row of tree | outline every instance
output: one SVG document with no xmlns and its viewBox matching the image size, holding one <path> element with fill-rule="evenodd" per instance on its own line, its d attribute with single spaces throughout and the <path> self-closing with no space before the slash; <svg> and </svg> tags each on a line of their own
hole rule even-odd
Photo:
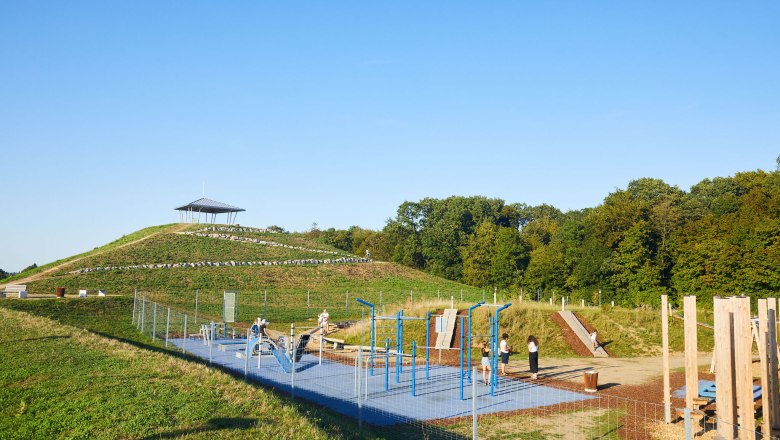
<svg viewBox="0 0 780 440">
<path fill-rule="evenodd" d="M 604 298 L 626 305 L 656 304 L 660 293 L 676 295 L 693 293 L 705 296 L 742 293 L 760 296 L 780 291 L 780 172 L 740 172 L 733 177 L 705 179 L 686 192 L 657 179 L 645 178 L 631 181 L 626 188 L 610 193 L 598 207 L 565 212 L 548 205 L 533 206 L 482 197 L 427 198 L 417 202 L 404 202 L 380 232 L 356 227 L 346 230 L 311 230 L 311 234 L 323 242 L 360 255 L 369 249 L 373 258 L 399 263 L 450 279 L 480 287 L 518 290 L 549 297 L 554 291 L 595 302 L 600 288 Z"/>
</svg>

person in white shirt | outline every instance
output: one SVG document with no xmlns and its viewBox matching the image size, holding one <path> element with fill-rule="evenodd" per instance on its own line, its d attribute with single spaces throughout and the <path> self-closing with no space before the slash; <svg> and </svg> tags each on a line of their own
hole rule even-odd
<svg viewBox="0 0 780 440">
<path fill-rule="evenodd" d="M 531 374 L 531 379 L 536 381 L 538 370 L 538 353 L 539 343 L 536 337 L 532 335 L 530 335 L 527 340 L 528 344 L 529 357 L 529 361 Z"/>
<path fill-rule="evenodd" d="M 499 352 L 501 360 L 500 371 L 500 375 L 506 375 L 506 366 L 508 363 L 511 348 L 508 344 L 508 334 L 504 333 L 500 342 L 499 347 Z"/>
<path fill-rule="evenodd" d="M 321 333 L 323 336 L 328 334 L 328 328 L 329 314 L 325 308 L 322 313 L 318 316 L 318 325 L 322 328 Z"/>
<path fill-rule="evenodd" d="M 597 336 L 597 332 L 595 331 L 590 334 L 590 336 L 594 352 L 598 347 Z"/>
</svg>

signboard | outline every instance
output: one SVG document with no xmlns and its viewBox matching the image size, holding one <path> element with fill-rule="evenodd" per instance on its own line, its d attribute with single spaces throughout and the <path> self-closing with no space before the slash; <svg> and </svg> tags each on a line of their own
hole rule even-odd
<svg viewBox="0 0 780 440">
<path fill-rule="evenodd" d="M 435 329 L 437 333 L 442 333 L 446 332 L 447 322 L 447 320 L 443 317 L 436 317 L 435 324 Z"/>
<path fill-rule="evenodd" d="M 238 291 L 229 291 L 225 290 L 223 298 L 223 321 L 226 323 L 234 323 L 237 315 L 237 302 Z"/>
</svg>

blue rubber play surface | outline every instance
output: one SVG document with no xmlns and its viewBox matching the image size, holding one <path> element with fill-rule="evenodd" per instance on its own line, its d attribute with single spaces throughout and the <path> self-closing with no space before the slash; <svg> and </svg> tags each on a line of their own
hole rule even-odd
<svg viewBox="0 0 780 440">
<path fill-rule="evenodd" d="M 325 406 L 335 411 L 356 419 L 360 409 L 363 421 L 376 425 L 387 425 L 410 422 L 470 416 L 472 411 L 471 384 L 464 378 L 464 400 L 460 400 L 459 373 L 458 368 L 444 366 L 430 366 L 429 380 L 425 379 L 424 359 L 417 359 L 415 388 L 416 396 L 411 395 L 412 372 L 409 366 L 405 366 L 397 384 L 395 378 L 395 368 L 392 364 L 389 369 L 388 382 L 389 390 L 385 390 L 385 366 L 375 366 L 373 376 L 368 376 L 368 389 L 366 398 L 365 369 L 361 380 L 362 408 L 358 409 L 358 402 L 355 391 L 355 365 L 323 359 L 320 366 L 318 356 L 304 354 L 300 362 L 296 364 L 294 396 Z M 490 388 L 480 383 L 477 390 L 477 410 L 480 415 L 491 413 L 518 410 L 591 399 L 597 397 L 517 380 L 500 378 L 493 397 L 489 395 Z M 273 355 L 263 355 L 260 360 L 260 367 L 256 356 L 249 360 L 248 377 L 254 381 L 290 393 L 292 375 L 284 372 Z M 245 360 L 237 357 L 235 352 L 244 350 L 243 345 L 226 345 L 226 351 L 219 351 L 216 346 L 222 341 L 215 341 L 211 354 L 213 363 L 243 375 L 245 368 Z M 186 340 L 186 351 L 203 359 L 209 359 L 209 347 L 197 340 Z M 182 348 L 183 339 L 170 339 L 171 344 Z"/>
<path fill-rule="evenodd" d="M 716 389 L 715 382 L 707 380 L 699 380 L 698 383 L 699 393 L 699 397 L 709 398 L 714 400 L 716 396 Z M 673 396 L 679 398 L 685 398 L 686 388 L 684 385 L 683 387 L 673 392 Z M 762 394 L 760 386 L 753 386 L 753 394 L 754 400 L 759 398 Z"/>
</svg>

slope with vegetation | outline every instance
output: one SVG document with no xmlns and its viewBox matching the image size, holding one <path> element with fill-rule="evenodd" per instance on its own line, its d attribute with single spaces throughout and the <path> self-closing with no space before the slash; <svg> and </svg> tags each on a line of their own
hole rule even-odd
<svg viewBox="0 0 780 440">
<path fill-rule="evenodd" d="M 682 294 L 698 294 L 706 304 L 715 295 L 748 294 L 754 297 L 764 297 L 780 290 L 780 199 L 780 171 L 766 172 L 760 170 L 703 180 L 686 192 L 659 179 L 640 178 L 606 196 L 602 204 L 593 208 L 563 212 L 550 205 L 531 206 L 482 197 L 427 198 L 416 202 L 404 202 L 380 232 L 355 227 L 345 230 L 311 230 L 310 235 L 325 243 L 359 254 L 369 248 L 373 258 L 399 263 L 450 279 L 481 287 L 538 293 L 544 299 L 565 291 L 574 303 L 583 299 L 592 304 L 612 301 L 625 306 L 657 305 L 661 293 L 669 293 L 676 304 Z"/>
</svg>

